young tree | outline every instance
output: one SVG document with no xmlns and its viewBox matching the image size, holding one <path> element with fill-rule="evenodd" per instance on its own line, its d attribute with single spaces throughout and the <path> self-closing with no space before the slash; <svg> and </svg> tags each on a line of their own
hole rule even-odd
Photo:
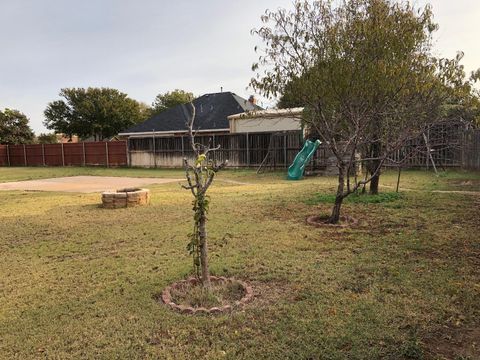
<svg viewBox="0 0 480 360">
<path fill-rule="evenodd" d="M 36 138 L 36 143 L 41 144 L 55 144 L 59 142 L 55 133 L 40 133 Z"/>
<path fill-rule="evenodd" d="M 305 107 L 303 121 L 306 126 L 314 130 L 335 156 L 339 173 L 336 199 L 329 222 L 338 223 L 340 216 L 340 209 L 344 198 L 357 190 L 361 186 L 377 178 L 384 163 L 392 153 L 402 147 L 405 142 L 416 135 L 437 118 L 445 84 L 451 81 L 458 62 L 442 62 L 431 55 L 432 33 L 438 28 L 432 21 L 432 12 L 428 5 L 419 12 L 407 2 L 398 3 L 388 0 L 343 0 L 335 7 L 330 0 L 313 1 L 296 0 L 292 11 L 281 9 L 275 12 L 267 10 L 262 19 L 264 26 L 254 31 L 264 42 L 265 46 L 258 62 L 251 67 L 258 73 L 251 81 L 251 85 L 266 96 L 277 96 L 286 90 L 295 92 Z M 370 155 L 362 161 L 368 161 L 369 173 L 362 181 L 356 177 L 357 153 L 371 148 Z"/>
<path fill-rule="evenodd" d="M 49 103 L 44 113 L 46 119 L 44 123 L 47 128 L 58 133 L 63 133 L 69 136 L 76 135 L 82 138 L 94 137 L 96 141 L 108 138 L 117 134 L 121 131 L 135 124 L 145 120 L 148 114 L 137 101 L 130 98 L 125 94 L 115 89 L 107 88 L 66 88 L 61 90 L 60 95 L 65 100 L 57 100 Z"/>
<path fill-rule="evenodd" d="M 173 91 L 162 94 L 158 94 L 155 99 L 152 105 L 152 113 L 157 114 L 175 106 L 183 104 L 190 103 L 194 98 L 193 93 L 178 89 L 173 90 Z"/>
<path fill-rule="evenodd" d="M 0 111 L 0 144 L 29 144 L 33 142 L 34 138 L 34 134 L 32 130 L 29 125 L 29 120 L 24 114 L 17 110 L 5 109 L 4 112 Z"/>
<path fill-rule="evenodd" d="M 226 166 L 227 161 L 217 165 L 215 161 L 211 159 L 211 153 L 219 149 L 220 146 L 212 148 L 210 143 L 204 145 L 195 142 L 194 124 L 195 116 L 195 107 L 191 102 L 192 112 L 190 120 L 187 124 L 190 141 L 195 160 L 195 164 L 190 164 L 186 158 L 184 158 L 184 163 L 188 185 L 182 187 L 190 190 L 194 198 L 193 202 L 194 220 L 194 228 L 187 246 L 188 250 L 193 257 L 193 263 L 196 274 L 205 289 L 210 289 L 210 278 L 208 260 L 208 248 L 206 222 L 209 205 L 209 199 L 207 192 L 214 179 L 217 172 Z"/>
</svg>

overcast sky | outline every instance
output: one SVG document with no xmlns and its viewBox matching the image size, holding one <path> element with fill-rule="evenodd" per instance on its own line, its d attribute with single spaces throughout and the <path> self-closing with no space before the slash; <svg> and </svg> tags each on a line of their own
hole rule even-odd
<svg viewBox="0 0 480 360">
<path fill-rule="evenodd" d="M 48 102 L 57 99 L 59 90 L 64 87 L 77 87 L 100 86 L 117 88 L 135 99 L 150 104 L 158 93 L 180 88 L 191 91 L 197 95 L 220 91 L 220 87 L 246 97 L 253 92 L 246 89 L 252 75 L 251 64 L 257 59 L 253 49 L 256 41 L 249 31 L 260 24 L 260 15 L 268 8 L 291 7 L 291 0 L 74 0 L 0 0 L 0 108 L 14 108 L 23 112 L 30 118 L 32 127 L 37 133 L 43 131 L 43 112 Z M 453 57 L 458 49 L 465 52 L 464 64 L 469 71 L 480 66 L 480 32 L 478 22 L 480 18 L 480 0 L 432 0 L 436 22 L 440 24 L 436 47 L 439 55 Z M 418 5 L 426 4 L 425 0 L 415 0 Z"/>
</svg>

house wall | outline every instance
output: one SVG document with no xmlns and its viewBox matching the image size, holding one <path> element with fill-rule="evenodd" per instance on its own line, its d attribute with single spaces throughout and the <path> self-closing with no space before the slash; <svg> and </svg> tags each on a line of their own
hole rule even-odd
<svg viewBox="0 0 480 360">
<path fill-rule="evenodd" d="M 249 133 L 264 132 L 287 131 L 296 131 L 301 130 L 301 125 L 299 119 L 294 117 L 280 116 L 275 117 L 264 117 L 244 118 L 230 119 L 230 133 Z"/>
</svg>

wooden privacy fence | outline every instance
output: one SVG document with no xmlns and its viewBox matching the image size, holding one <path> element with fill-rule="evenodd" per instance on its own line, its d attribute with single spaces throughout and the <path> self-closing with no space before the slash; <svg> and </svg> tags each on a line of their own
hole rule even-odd
<svg viewBox="0 0 480 360">
<path fill-rule="evenodd" d="M 50 144 L 16 145 L 0 145 L 0 166 L 81 166 L 90 165 L 113 166 L 127 166 L 127 156 L 126 141 L 115 141 L 113 142 L 93 142 Z"/>
<path fill-rule="evenodd" d="M 209 140 L 215 146 L 220 145 L 220 150 L 212 153 L 216 161 L 228 160 L 228 167 L 257 167 L 264 161 L 267 156 L 266 165 L 276 168 L 284 168 L 289 166 L 302 146 L 301 131 L 290 131 L 279 133 L 256 133 L 213 135 L 198 135 L 194 138 L 197 143 L 208 144 Z M 188 136 L 162 137 L 129 138 L 129 162 L 131 166 L 152 167 L 183 167 L 183 157 L 191 158 L 193 154 Z"/>
<path fill-rule="evenodd" d="M 476 170 L 480 170 L 480 130 L 479 129 L 475 130 L 469 130 L 464 133 L 464 145 L 462 148 L 462 167 L 466 169 Z"/>
<path fill-rule="evenodd" d="M 432 158 L 437 167 L 444 168 L 452 167 L 457 168 L 461 167 L 480 170 L 480 130 L 468 130 L 459 125 L 441 124 L 427 133 L 407 143 L 402 149 L 391 155 L 392 161 L 385 164 L 387 166 L 398 166 L 396 162 L 401 161 L 404 168 L 430 168 Z M 228 159 L 230 167 L 258 167 L 263 163 L 266 168 L 282 169 L 288 167 L 293 161 L 296 155 L 303 145 L 301 131 L 289 131 L 273 133 L 251 133 L 196 136 L 196 141 L 205 144 L 210 141 L 213 145 L 220 145 L 221 149 L 213 154 L 218 162 Z M 193 154 L 190 145 L 188 136 L 152 137 L 130 138 L 128 145 L 128 157 L 130 166 L 147 167 L 183 167 L 183 157 L 190 158 Z M 328 173 L 335 168 L 335 159 L 327 145 L 321 144 L 308 166 L 308 170 L 319 170 Z"/>
</svg>

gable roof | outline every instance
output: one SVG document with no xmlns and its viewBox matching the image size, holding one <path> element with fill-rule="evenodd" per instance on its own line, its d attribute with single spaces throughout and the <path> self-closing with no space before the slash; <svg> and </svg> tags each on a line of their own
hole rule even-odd
<svg viewBox="0 0 480 360">
<path fill-rule="evenodd" d="M 206 94 L 193 100 L 196 112 L 194 123 L 194 129 L 200 131 L 217 130 L 229 130 L 229 122 L 227 118 L 229 115 L 241 113 L 254 110 L 261 110 L 262 108 L 231 92 L 216 93 Z M 144 122 L 123 131 L 118 135 L 126 135 L 156 132 L 182 132 L 187 131 L 186 123 L 191 118 L 192 110 L 190 104 L 181 104 L 153 116 Z"/>
</svg>

